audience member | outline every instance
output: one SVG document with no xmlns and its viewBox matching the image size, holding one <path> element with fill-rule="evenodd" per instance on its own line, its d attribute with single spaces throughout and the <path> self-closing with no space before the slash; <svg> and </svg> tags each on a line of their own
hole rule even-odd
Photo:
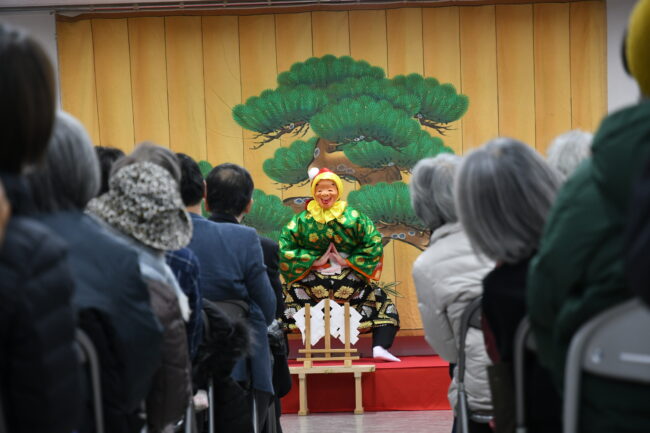
<svg viewBox="0 0 650 433">
<path fill-rule="evenodd" d="M 206 180 L 206 203 L 211 212 L 209 219 L 214 222 L 240 224 L 246 214 L 252 209 L 254 184 L 249 172 L 243 167 L 229 163 L 224 163 L 212 169 Z M 277 243 L 271 239 L 263 236 L 259 236 L 263 252 L 268 277 L 276 295 L 277 301 L 275 317 L 279 319 L 284 311 L 284 302 L 282 294 L 282 287 L 279 268 L 279 248 Z"/>
<path fill-rule="evenodd" d="M 155 145 L 150 148 L 139 148 L 130 155 L 123 158 L 117 162 L 128 161 L 113 172 L 110 179 L 108 192 L 90 201 L 88 205 L 88 212 L 102 220 L 113 234 L 138 253 L 141 273 L 149 289 L 153 311 L 163 326 L 162 367 L 157 371 L 147 399 L 147 421 L 150 432 L 168 431 L 170 425 L 182 417 L 190 395 L 189 359 L 185 326 L 183 319 L 189 319 L 189 309 L 186 296 L 182 293 L 172 272 L 165 262 L 164 251 L 180 249 L 190 241 L 193 225 L 184 209 L 176 182 L 168 170 L 157 164 L 137 159 L 146 154 L 153 160 L 161 158 L 166 161 L 164 150 L 156 152 Z M 172 153 L 169 162 L 181 174 Z"/>
<path fill-rule="evenodd" d="M 576 129 L 560 135 L 553 140 L 547 152 L 547 161 L 549 165 L 557 170 L 563 179 L 567 179 L 583 161 L 591 155 L 591 145 L 593 138 L 593 134 Z"/>
<path fill-rule="evenodd" d="M 190 169 L 182 187 L 189 196 L 189 189 L 193 190 L 194 201 L 188 207 L 194 226 L 194 232 L 189 246 L 199 259 L 201 270 L 201 287 L 204 297 L 211 301 L 245 301 L 249 306 L 248 320 L 253 336 L 252 354 L 248 360 L 240 359 L 234 368 L 231 376 L 243 385 L 243 389 L 237 385 L 222 388 L 216 395 L 217 403 L 214 408 L 218 430 L 233 432 L 249 432 L 254 430 L 253 422 L 257 422 L 256 431 L 265 431 L 268 409 L 274 394 L 272 379 L 271 355 L 267 341 L 267 327 L 273 320 L 276 307 L 276 299 L 269 281 L 263 261 L 263 255 L 258 236 L 254 229 L 236 224 L 218 224 L 201 217 L 201 198 L 205 189 L 197 163 L 190 164 L 189 158 L 184 158 Z M 252 420 L 256 412 L 257 420 Z"/>
<path fill-rule="evenodd" d="M 436 157 L 422 160 L 414 167 L 410 183 L 411 202 L 417 216 L 432 232 L 428 248 L 418 257 L 413 266 L 413 276 L 426 340 L 441 357 L 453 364 L 458 362 L 460 331 L 462 314 L 471 301 L 482 294 L 482 279 L 495 265 L 485 258 L 480 259 L 472 249 L 469 241 L 458 220 L 454 199 L 453 185 L 457 169 L 462 159 L 456 155 L 442 154 Z M 484 338 L 480 329 L 470 328 L 465 339 L 466 368 L 465 373 L 465 385 L 469 408 L 474 412 L 492 412 L 491 396 L 485 367 L 490 364 L 485 348 Z M 452 409 L 457 410 L 457 380 L 454 376 L 449 388 L 449 399 Z M 469 420 L 469 431 L 492 433 L 490 426 Z"/>
<path fill-rule="evenodd" d="M 516 329 L 526 313 L 526 280 L 529 261 L 536 251 L 546 218 L 560 184 L 559 175 L 532 148 L 521 142 L 507 138 L 495 138 L 466 156 L 459 169 L 455 186 L 456 204 L 459 218 L 472 245 L 477 251 L 496 262 L 496 267 L 483 279 L 483 330 L 489 355 L 496 367 L 489 370 L 495 374 L 513 374 L 509 366 L 513 360 L 513 344 Z M 526 370 L 529 375 L 527 389 L 528 427 L 531 432 L 561 432 L 560 397 L 549 381 L 547 372 L 533 360 Z M 502 432 L 512 421 L 512 402 L 499 406 L 502 401 L 499 389 L 492 387 L 497 430 Z"/>
<path fill-rule="evenodd" d="M 97 195 L 101 195 L 108 191 L 109 187 L 108 184 L 112 167 L 117 160 L 125 155 L 123 151 L 117 148 L 102 146 L 96 146 L 95 149 L 99 162 L 101 181 L 99 190 Z"/>
<path fill-rule="evenodd" d="M 217 166 L 210 172 L 206 181 L 206 205 L 211 211 L 210 220 L 219 223 L 225 223 L 240 224 L 244 217 L 252 208 L 254 185 L 251 175 L 245 168 L 234 164 L 226 163 Z M 273 358 L 273 384 L 275 392 L 275 399 L 276 431 L 282 433 L 279 419 L 281 415 L 281 403 L 280 398 L 287 394 L 290 390 L 292 382 L 287 362 L 288 346 L 286 335 L 282 335 L 275 339 L 271 347 Z M 275 319 L 281 318 L 285 307 L 279 268 L 279 247 L 276 241 L 263 236 L 259 236 L 268 277 L 276 296 L 276 302 Z M 200 173 L 195 169 L 196 183 Z"/>
<path fill-rule="evenodd" d="M 630 72 L 637 82 L 644 98 L 640 103 L 611 114 L 604 119 L 596 133 L 592 148 L 593 157 L 580 166 L 563 187 L 552 210 L 537 254 L 531 263 L 527 297 L 532 328 L 538 344 L 540 362 L 551 371 L 556 386 L 560 389 L 563 385 L 564 365 L 570 341 L 580 326 L 600 312 L 629 298 L 632 294 L 624 276 L 625 230 L 636 204 L 631 201 L 634 182 L 638 180 L 650 153 L 650 73 L 650 0 L 640 0 L 635 8 L 629 22 L 625 51 Z M 650 431 L 650 413 L 648 409 L 650 390 L 648 386 L 583 375 L 580 414 L 580 432 Z"/>
<path fill-rule="evenodd" d="M 166 252 L 166 262 L 172 270 L 181 288 L 187 297 L 192 311 L 190 317 L 187 328 L 187 334 L 190 353 L 193 359 L 200 344 L 203 335 L 202 304 L 203 295 L 200 286 L 200 264 L 198 259 L 191 249 L 185 247 L 178 250 Z M 177 158 L 181 174 L 179 182 L 179 187 L 183 204 L 187 207 L 189 204 L 194 202 L 194 197 L 190 188 L 186 187 L 187 170 L 187 165 L 184 159 L 180 158 L 178 153 Z M 201 190 L 203 190 L 203 183 L 201 178 Z M 201 192 L 200 201 L 203 196 Z"/>
<path fill-rule="evenodd" d="M 32 38 L 22 31 L 0 23 L 0 178 L 12 211 L 6 229 L 4 241 L 0 247 L 0 393 L 8 431 L 15 433 L 69 433 L 78 427 L 81 413 L 81 372 L 74 341 L 75 323 L 71 302 L 73 282 L 65 260 L 66 250 L 64 242 L 44 226 L 29 217 L 33 203 L 22 176 L 24 167 L 38 163 L 44 152 L 51 133 L 56 103 L 53 71 L 44 51 Z"/>
<path fill-rule="evenodd" d="M 39 220 L 68 243 L 69 251 L 67 258 L 74 282 L 73 304 L 77 311 L 80 326 L 89 334 L 102 360 L 102 384 L 106 430 L 117 433 L 133 431 L 139 405 L 146 396 L 154 373 L 159 366 L 161 330 L 149 304 L 149 295 L 140 274 L 137 254 L 110 235 L 91 217 L 82 213 L 88 201 L 95 197 L 100 183 L 99 165 L 89 137 L 81 124 L 70 115 L 60 112 L 56 118 L 54 128 L 42 166 L 28 175 Z M 89 431 L 86 424 L 80 431 Z"/>
<path fill-rule="evenodd" d="M 189 319 L 187 325 L 187 337 L 189 354 L 191 359 L 194 359 L 198 348 L 201 343 L 203 332 L 203 322 L 201 313 L 202 309 L 202 296 L 200 288 L 200 264 L 195 254 L 189 248 L 185 247 L 178 250 L 165 252 L 166 262 L 172 271 L 178 282 L 179 286 L 188 299 L 191 310 Z"/>
</svg>

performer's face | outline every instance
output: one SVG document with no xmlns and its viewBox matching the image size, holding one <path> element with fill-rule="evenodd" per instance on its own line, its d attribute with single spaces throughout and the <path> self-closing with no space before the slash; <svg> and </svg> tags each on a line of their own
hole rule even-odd
<svg viewBox="0 0 650 433">
<path fill-rule="evenodd" d="M 315 191 L 315 197 L 321 208 L 326 209 L 331 208 L 338 199 L 339 193 L 336 185 L 333 181 L 329 180 L 322 180 L 317 183 Z"/>
</svg>

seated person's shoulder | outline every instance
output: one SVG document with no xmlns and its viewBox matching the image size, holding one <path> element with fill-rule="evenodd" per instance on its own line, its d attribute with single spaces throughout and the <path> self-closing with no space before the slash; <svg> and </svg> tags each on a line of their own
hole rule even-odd
<svg viewBox="0 0 650 433">
<path fill-rule="evenodd" d="M 109 231 L 95 219 L 88 215 L 83 215 L 79 224 L 80 231 L 79 235 L 84 236 L 92 236 L 92 243 L 83 242 L 87 246 L 100 251 L 105 262 L 130 262 L 138 260 L 138 255 L 136 251 L 122 240 Z"/>
<path fill-rule="evenodd" d="M 19 280 L 26 278 L 32 278 L 46 269 L 56 267 L 65 260 L 66 242 L 49 229 L 34 219 L 26 217 L 13 217 L 8 224 L 5 239 L 0 250 L 0 283 L 6 283 L 10 285 L 15 276 L 17 285 Z"/>
<path fill-rule="evenodd" d="M 225 222 L 215 222 L 206 220 L 209 225 L 198 230 L 204 230 L 204 233 L 213 233 L 217 235 L 228 243 L 233 242 L 237 244 L 243 242 L 247 242 L 254 238 L 256 241 L 259 237 L 255 229 L 244 225 Z"/>
<path fill-rule="evenodd" d="M 66 242 L 41 223 L 31 218 L 25 217 L 13 217 L 7 226 L 5 240 L 2 246 L 1 252 L 3 257 L 9 256 L 17 259 L 21 259 L 31 261 L 40 257 L 33 254 L 62 254 L 66 247 Z"/>
</svg>

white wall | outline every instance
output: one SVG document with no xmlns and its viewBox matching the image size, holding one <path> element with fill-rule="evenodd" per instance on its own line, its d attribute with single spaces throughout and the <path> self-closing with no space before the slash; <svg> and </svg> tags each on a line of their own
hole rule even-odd
<svg viewBox="0 0 650 433">
<path fill-rule="evenodd" d="M 639 99 L 639 90 L 637 84 L 624 70 L 621 58 L 622 42 L 625 30 L 627 26 L 629 16 L 637 0 L 607 0 L 607 35 L 608 89 L 608 110 L 611 112 L 628 105 L 636 103 Z"/>
</svg>

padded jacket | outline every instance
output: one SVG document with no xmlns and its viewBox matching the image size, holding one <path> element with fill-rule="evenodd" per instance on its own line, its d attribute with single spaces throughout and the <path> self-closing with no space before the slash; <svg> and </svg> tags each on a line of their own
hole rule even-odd
<svg viewBox="0 0 650 433">
<path fill-rule="evenodd" d="M 118 370 L 112 373 L 119 375 L 124 386 L 116 391 L 122 392 L 114 403 L 126 413 L 130 413 L 139 408 L 149 389 L 154 372 L 160 364 L 160 349 L 162 338 L 162 329 L 152 311 L 148 292 L 139 270 L 138 255 L 110 234 L 91 217 L 78 211 L 68 211 L 38 216 L 39 221 L 65 239 L 69 246 L 67 261 L 73 274 L 75 289 L 72 302 L 77 312 L 89 309 L 97 310 L 111 329 L 114 337 L 110 343 L 118 362 Z"/>
<path fill-rule="evenodd" d="M 162 338 L 160 366 L 153 377 L 146 401 L 147 419 L 150 433 L 160 432 L 164 427 L 177 421 L 182 417 L 191 395 L 191 385 L 190 364 L 185 324 L 181 310 L 183 304 L 187 307 L 187 299 L 178 287 L 172 272 L 166 264 L 163 253 L 159 253 L 99 220 L 107 230 L 114 234 L 117 239 L 138 253 L 140 272 L 148 290 L 152 309 L 162 328 Z M 179 294 L 185 298 L 183 303 L 179 298 Z"/>
<path fill-rule="evenodd" d="M 69 433 L 78 427 L 81 411 L 81 388 L 79 359 L 75 348 L 74 337 L 75 323 L 71 300 L 73 289 L 72 279 L 66 264 L 66 248 L 64 242 L 43 226 L 30 218 L 22 216 L 13 216 L 8 225 L 5 239 L 0 249 L 0 391 L 9 431 L 13 433 Z M 21 203 L 26 200 L 24 187 L 17 186 L 18 180 L 4 177 L 2 179 L 15 215 L 21 215 Z"/>
<path fill-rule="evenodd" d="M 541 364 L 550 370 L 558 390 L 562 389 L 565 357 L 572 337 L 582 324 L 600 312 L 632 297 L 624 273 L 624 248 L 625 226 L 629 218 L 633 185 L 639 177 L 650 153 L 650 100 L 624 109 L 605 118 L 594 138 L 592 158 L 583 163 L 561 189 L 550 213 L 537 254 L 532 260 L 528 276 L 527 304 L 532 328 L 538 344 L 538 354 Z M 650 431 L 650 387 L 598 378 L 587 374 L 582 384 L 580 431 L 607 432 Z"/>
<path fill-rule="evenodd" d="M 426 340 L 439 355 L 451 363 L 457 363 L 461 321 L 462 314 L 471 301 L 482 294 L 482 278 L 495 266 L 491 261 L 477 257 L 459 223 L 449 223 L 440 227 L 433 232 L 429 246 L 416 260 L 413 267 L 413 274 Z M 486 366 L 491 365 L 486 352 L 482 331 L 470 327 L 466 340 L 466 370 L 465 381 L 469 405 L 472 410 L 491 410 L 491 395 L 487 378 Z M 448 393 L 450 404 L 455 411 L 457 399 L 456 369 Z"/>
</svg>

